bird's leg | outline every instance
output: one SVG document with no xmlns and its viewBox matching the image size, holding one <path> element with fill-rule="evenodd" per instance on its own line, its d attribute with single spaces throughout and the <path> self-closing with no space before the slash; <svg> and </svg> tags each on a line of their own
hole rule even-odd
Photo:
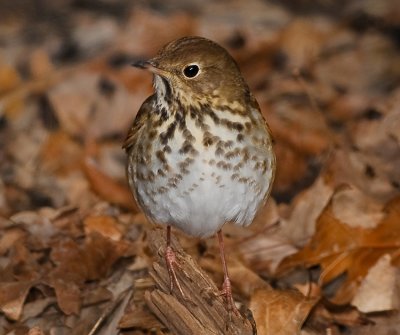
<svg viewBox="0 0 400 335">
<path fill-rule="evenodd" d="M 231 313 L 232 310 L 235 314 L 239 315 L 239 311 L 236 307 L 232 294 L 231 282 L 230 281 L 228 274 L 227 263 L 226 265 L 224 246 L 222 231 L 220 229 L 217 234 L 219 244 L 220 252 L 221 259 L 224 273 L 224 279 L 222 289 L 220 293 L 222 295 L 225 297 L 228 309 Z"/>
<path fill-rule="evenodd" d="M 185 297 L 182 288 L 178 280 L 177 276 L 175 272 L 175 266 L 179 268 L 179 264 L 177 263 L 175 253 L 171 245 L 171 227 L 169 224 L 167 227 L 167 243 L 165 253 L 165 259 L 170 281 L 170 293 L 172 293 L 175 284 L 184 299 Z"/>
</svg>

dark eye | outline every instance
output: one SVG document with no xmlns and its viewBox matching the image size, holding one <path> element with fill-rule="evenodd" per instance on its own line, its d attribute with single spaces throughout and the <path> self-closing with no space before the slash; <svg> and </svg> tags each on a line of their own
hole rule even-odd
<svg viewBox="0 0 400 335">
<path fill-rule="evenodd" d="M 193 64 L 185 67 L 183 71 L 184 75 L 188 78 L 193 78 L 198 74 L 200 69 L 199 69 L 198 65 Z"/>
</svg>

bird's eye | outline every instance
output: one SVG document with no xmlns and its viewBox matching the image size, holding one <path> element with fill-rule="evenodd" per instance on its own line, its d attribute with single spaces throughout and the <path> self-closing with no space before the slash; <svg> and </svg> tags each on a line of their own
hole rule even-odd
<svg viewBox="0 0 400 335">
<path fill-rule="evenodd" d="M 191 65 L 188 65 L 184 68 L 183 73 L 187 78 L 193 78 L 197 76 L 200 70 L 198 65 L 194 64 L 189 64 Z"/>
</svg>

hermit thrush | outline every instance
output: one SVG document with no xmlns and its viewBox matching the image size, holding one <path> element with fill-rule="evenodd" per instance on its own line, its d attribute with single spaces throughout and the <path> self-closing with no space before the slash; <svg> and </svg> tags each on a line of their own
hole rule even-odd
<svg viewBox="0 0 400 335">
<path fill-rule="evenodd" d="M 127 173 L 130 186 L 137 202 L 147 217 L 153 222 L 167 226 L 167 243 L 165 257 L 172 291 L 174 284 L 183 293 L 175 272 L 177 266 L 174 252 L 170 243 L 171 225 L 192 236 L 207 237 L 217 233 L 224 272 L 223 293 L 230 309 L 236 310 L 232 296 L 231 287 L 226 264 L 221 228 L 228 221 L 245 227 L 252 222 L 258 210 L 265 202 L 270 192 L 275 170 L 275 160 L 270 132 L 258 105 L 242 76 L 236 63 L 224 48 L 207 39 L 199 37 L 185 37 L 169 43 L 151 60 L 136 62 L 134 66 L 153 72 L 155 93 L 146 99 L 139 111 L 124 144 L 128 156 Z"/>
</svg>

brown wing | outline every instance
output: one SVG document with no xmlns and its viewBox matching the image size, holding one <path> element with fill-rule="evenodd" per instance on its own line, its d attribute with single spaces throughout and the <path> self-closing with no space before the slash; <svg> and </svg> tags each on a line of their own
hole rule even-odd
<svg viewBox="0 0 400 335">
<path fill-rule="evenodd" d="M 137 114 L 132 126 L 129 131 L 122 147 L 127 153 L 136 141 L 136 137 L 138 132 L 142 127 L 146 121 L 148 116 L 149 116 L 152 111 L 153 105 L 155 98 L 155 94 L 153 94 L 146 99 L 140 108 Z"/>
</svg>

